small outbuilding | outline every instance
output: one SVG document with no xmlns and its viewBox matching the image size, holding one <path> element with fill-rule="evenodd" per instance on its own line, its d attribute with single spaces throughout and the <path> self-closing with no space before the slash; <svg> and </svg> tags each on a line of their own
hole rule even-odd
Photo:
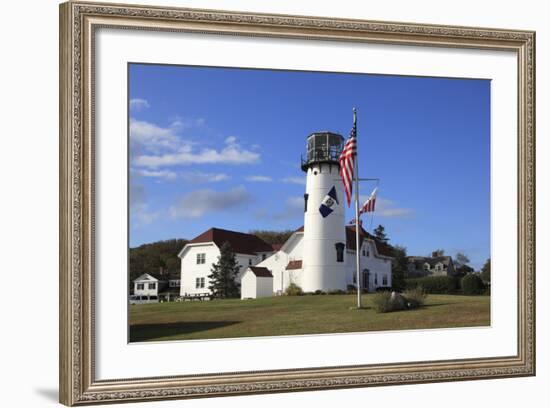
<svg viewBox="0 0 550 408">
<path fill-rule="evenodd" d="M 241 281 L 241 299 L 250 299 L 273 296 L 273 276 L 269 269 L 265 267 L 261 267 L 249 266 L 242 276 Z"/>
</svg>

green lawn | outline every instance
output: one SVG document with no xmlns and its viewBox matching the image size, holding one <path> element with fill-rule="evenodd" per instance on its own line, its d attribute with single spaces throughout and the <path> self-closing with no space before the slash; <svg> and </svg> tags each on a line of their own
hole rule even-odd
<svg viewBox="0 0 550 408">
<path fill-rule="evenodd" d="M 365 308 L 361 310 L 353 309 L 356 301 L 356 295 L 327 295 L 265 298 L 250 300 L 225 300 L 161 303 L 130 306 L 130 342 L 145 341 L 224 338 L 325 333 L 359 332 L 370 331 L 483 326 L 490 326 L 490 296 L 429 295 L 424 306 L 419 309 L 386 313 L 378 313 L 371 307 L 372 294 L 362 296 Z"/>
</svg>

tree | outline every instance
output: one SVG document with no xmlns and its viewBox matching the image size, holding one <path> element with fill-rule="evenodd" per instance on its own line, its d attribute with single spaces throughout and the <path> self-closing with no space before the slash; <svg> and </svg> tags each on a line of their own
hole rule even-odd
<svg viewBox="0 0 550 408">
<path fill-rule="evenodd" d="M 208 288 L 212 291 L 214 297 L 223 298 L 229 298 L 238 297 L 240 294 L 240 285 L 235 281 L 240 271 L 240 269 L 236 259 L 235 253 L 228 242 L 224 242 L 221 247 L 217 263 L 212 264 L 211 273 L 208 277 L 210 284 Z"/>
<path fill-rule="evenodd" d="M 468 264 L 470 261 L 469 257 L 465 254 L 461 252 L 458 252 L 455 257 L 456 264 L 459 266 L 463 266 L 468 265 Z"/>
<path fill-rule="evenodd" d="M 392 249 L 392 254 L 393 258 L 392 263 L 392 288 L 398 291 L 404 291 L 406 284 L 405 280 L 405 276 L 407 269 L 407 251 L 405 247 L 396 245 Z"/>
<path fill-rule="evenodd" d="M 250 230 L 249 233 L 256 236 L 264 241 L 269 244 L 281 244 L 287 241 L 289 237 L 293 234 L 294 231 L 290 230 L 277 231 L 269 230 Z"/>
<path fill-rule="evenodd" d="M 480 275 L 482 280 L 486 283 L 490 283 L 491 281 L 491 261 L 489 257 L 485 263 L 482 268 L 481 270 L 481 274 Z"/>
<path fill-rule="evenodd" d="M 464 276 L 470 273 L 474 272 L 474 268 L 471 267 L 467 265 L 461 265 L 457 267 L 456 270 L 457 275 L 462 276 Z"/>
<path fill-rule="evenodd" d="M 163 274 L 166 279 L 180 279 L 181 271 L 181 260 L 178 256 L 178 254 L 188 241 L 183 239 L 172 239 L 170 240 L 160 241 L 141 245 L 138 247 L 130 248 L 129 253 L 130 280 L 129 284 L 133 287 L 132 281 L 144 273 L 149 273 L 158 274 L 162 268 Z"/>
<path fill-rule="evenodd" d="M 431 256 L 434 257 L 439 257 L 444 256 L 445 251 L 443 250 L 445 249 L 435 249 L 437 250 L 433 251 Z"/>
<path fill-rule="evenodd" d="M 478 275 L 479 274 L 471 273 L 463 277 L 461 281 L 461 285 L 462 289 L 464 295 L 478 295 L 483 293 L 485 286 L 482 280 Z"/>
<path fill-rule="evenodd" d="M 383 242 L 381 243 L 387 244 L 389 240 L 389 237 L 386 235 L 384 226 L 380 225 L 378 225 L 374 230 L 374 235 L 378 241 Z"/>
</svg>

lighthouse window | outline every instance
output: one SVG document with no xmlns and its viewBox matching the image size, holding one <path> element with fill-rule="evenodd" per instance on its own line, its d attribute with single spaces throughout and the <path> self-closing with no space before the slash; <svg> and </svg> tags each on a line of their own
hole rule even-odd
<svg viewBox="0 0 550 408">
<path fill-rule="evenodd" d="M 344 260 L 344 256 L 343 256 L 345 245 L 344 243 L 337 243 L 335 244 L 336 252 L 336 261 L 339 262 L 343 262 Z"/>
<path fill-rule="evenodd" d="M 307 206 L 309 194 L 304 194 L 304 212 L 307 212 Z"/>
</svg>

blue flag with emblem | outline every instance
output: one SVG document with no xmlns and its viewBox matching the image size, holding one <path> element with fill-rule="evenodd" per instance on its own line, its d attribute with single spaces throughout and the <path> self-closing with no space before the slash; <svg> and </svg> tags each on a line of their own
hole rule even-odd
<svg viewBox="0 0 550 408">
<path fill-rule="evenodd" d="M 321 214 L 325 219 L 329 215 L 334 211 L 334 207 L 339 204 L 335 187 L 333 186 L 328 193 L 323 199 L 319 208 Z"/>
</svg>

